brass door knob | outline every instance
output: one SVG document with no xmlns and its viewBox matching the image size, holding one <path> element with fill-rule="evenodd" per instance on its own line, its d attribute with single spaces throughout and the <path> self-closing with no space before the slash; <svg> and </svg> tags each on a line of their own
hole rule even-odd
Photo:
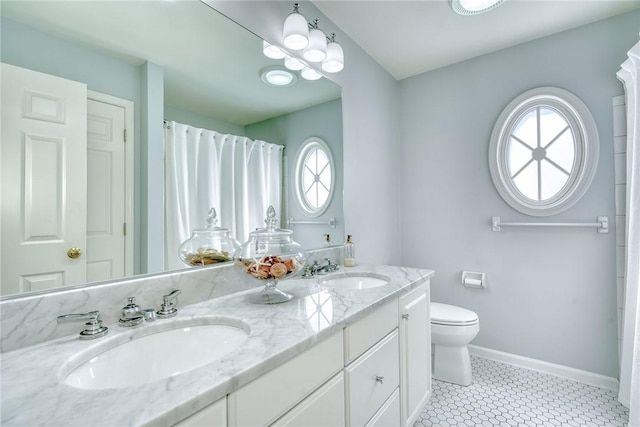
<svg viewBox="0 0 640 427">
<path fill-rule="evenodd" d="M 80 248 L 72 247 L 67 252 L 67 256 L 72 259 L 76 259 L 80 257 L 82 255 L 82 251 Z"/>
</svg>

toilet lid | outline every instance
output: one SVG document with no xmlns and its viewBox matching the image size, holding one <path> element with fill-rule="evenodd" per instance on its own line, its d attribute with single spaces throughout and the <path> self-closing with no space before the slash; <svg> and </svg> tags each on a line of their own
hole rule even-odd
<svg viewBox="0 0 640 427">
<path fill-rule="evenodd" d="M 472 311 L 459 307 L 451 305 L 439 303 L 430 303 L 431 311 L 431 323 L 455 325 L 467 325 L 476 323 L 478 321 L 478 317 L 476 313 Z"/>
</svg>

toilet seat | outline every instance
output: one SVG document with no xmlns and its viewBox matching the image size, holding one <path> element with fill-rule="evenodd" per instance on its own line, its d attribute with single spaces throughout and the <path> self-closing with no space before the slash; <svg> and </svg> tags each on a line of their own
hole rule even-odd
<svg viewBox="0 0 640 427">
<path fill-rule="evenodd" d="M 439 303 L 431 303 L 431 323 L 433 324 L 449 326 L 464 326 L 473 325 L 478 323 L 478 315 L 472 311 L 459 307 L 451 305 Z"/>
</svg>

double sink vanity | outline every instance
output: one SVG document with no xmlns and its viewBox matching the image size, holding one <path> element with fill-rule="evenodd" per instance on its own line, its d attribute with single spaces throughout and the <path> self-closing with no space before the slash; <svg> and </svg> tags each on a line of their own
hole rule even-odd
<svg viewBox="0 0 640 427">
<path fill-rule="evenodd" d="M 2 426 L 58 425 L 127 426 L 150 425 L 207 426 L 411 426 L 431 394 L 431 350 L 429 332 L 429 281 L 433 274 L 431 270 L 386 266 L 359 266 L 316 277 L 291 279 L 279 286 L 295 297 L 287 303 L 268 305 L 251 304 L 248 300 L 258 289 L 251 289 L 183 305 L 177 304 L 177 314 L 169 318 L 148 319 L 137 327 L 119 327 L 117 323 L 105 322 L 110 330 L 105 336 L 92 340 L 80 340 L 77 334 L 64 336 L 2 353 Z M 80 333 L 82 323 L 75 325 Z"/>
</svg>

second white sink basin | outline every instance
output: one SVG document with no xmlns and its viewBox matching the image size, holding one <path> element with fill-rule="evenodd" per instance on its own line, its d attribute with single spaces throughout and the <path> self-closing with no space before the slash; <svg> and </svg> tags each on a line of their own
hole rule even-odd
<svg viewBox="0 0 640 427">
<path fill-rule="evenodd" d="M 248 337 L 248 333 L 240 327 L 217 324 L 199 324 L 201 325 L 185 326 L 140 337 L 116 346 L 86 361 L 66 375 L 63 374 L 63 381 L 70 386 L 82 389 L 115 389 L 133 387 L 171 377 L 205 365 L 221 358 L 241 345 Z"/>
<path fill-rule="evenodd" d="M 320 285 L 331 288 L 342 289 L 350 289 L 357 290 L 373 288 L 386 285 L 391 281 L 388 277 L 371 273 L 341 273 L 318 279 Z"/>
</svg>

